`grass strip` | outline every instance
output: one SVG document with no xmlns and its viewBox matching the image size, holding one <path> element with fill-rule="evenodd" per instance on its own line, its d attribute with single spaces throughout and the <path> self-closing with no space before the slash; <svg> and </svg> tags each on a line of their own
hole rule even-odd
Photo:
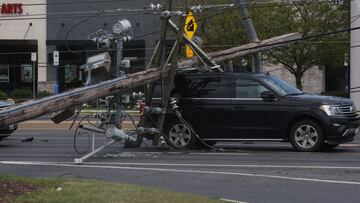
<svg viewBox="0 0 360 203">
<path fill-rule="evenodd" d="M 39 189 L 24 195 L 10 197 L 9 202 L 22 203 L 22 202 L 51 203 L 53 202 L 58 203 L 72 202 L 83 203 L 100 202 L 113 203 L 160 203 L 164 202 L 179 203 L 189 202 L 194 203 L 211 203 L 224 202 L 214 198 L 177 192 L 167 190 L 134 185 L 126 184 L 120 184 L 100 181 L 90 180 L 66 179 L 62 178 L 58 179 L 51 178 L 47 179 L 43 178 L 28 178 L 4 175 L 0 175 L 0 181 L 6 181 L 15 182 L 21 184 L 30 184 L 39 186 Z"/>
</svg>

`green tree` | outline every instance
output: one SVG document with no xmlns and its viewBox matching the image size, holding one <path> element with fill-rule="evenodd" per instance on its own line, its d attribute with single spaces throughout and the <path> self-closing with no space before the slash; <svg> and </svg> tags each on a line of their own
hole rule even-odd
<svg viewBox="0 0 360 203">
<path fill-rule="evenodd" d="M 298 32 L 302 33 L 304 37 L 312 36 L 348 28 L 350 27 L 349 22 L 349 0 L 340 5 L 333 5 L 327 2 L 321 2 L 308 0 L 301 2 L 262 4 L 250 4 L 250 14 L 253 20 L 260 39 L 264 39 L 292 32 Z M 289 46 L 273 49 L 264 53 L 265 60 L 273 64 L 282 64 L 290 73 L 294 75 L 297 87 L 302 90 L 301 79 L 306 71 L 316 66 L 324 67 L 325 64 L 333 64 L 342 65 L 345 53 L 349 52 L 349 33 L 340 33 L 342 34 L 330 35 L 321 37 L 314 39 L 301 41 Z M 209 50 L 224 49 L 224 46 L 245 44 L 249 41 L 243 27 L 241 15 L 239 9 L 228 9 L 223 11 L 218 11 L 219 15 L 209 12 L 205 12 L 199 16 L 201 24 L 200 27 L 201 36 L 204 38 L 205 46 Z M 224 1 L 218 1 L 219 3 Z"/>
</svg>

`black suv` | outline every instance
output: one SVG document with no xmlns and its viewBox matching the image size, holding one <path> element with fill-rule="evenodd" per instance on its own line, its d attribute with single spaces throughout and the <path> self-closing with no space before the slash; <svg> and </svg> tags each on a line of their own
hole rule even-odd
<svg viewBox="0 0 360 203">
<path fill-rule="evenodd" d="M 234 73 L 183 73 L 177 75 L 174 81 L 171 97 L 177 98 L 179 107 L 183 117 L 195 130 L 205 143 L 212 145 L 219 141 L 289 141 L 297 151 L 318 151 L 325 148 L 333 148 L 342 143 L 353 141 L 355 135 L 359 134 L 360 118 L 357 114 L 353 102 L 346 98 L 314 95 L 306 94 L 278 78 L 268 74 Z M 187 126 L 182 123 L 175 114 L 168 112 L 164 126 L 165 133 L 168 137 L 168 144 L 177 148 L 192 148 L 199 143 L 196 137 Z M 155 87 L 155 97 L 160 97 L 161 86 L 159 81 Z M 153 106 L 160 105 L 159 98 L 154 98 Z M 156 121 L 155 117 L 152 122 Z"/>
<path fill-rule="evenodd" d="M 14 125 L 11 125 L 3 127 L 0 128 L 0 141 L 5 138 L 11 135 L 12 131 L 13 133 L 17 128 L 17 124 L 12 124 Z M 3 108 L 8 107 L 15 104 L 12 104 L 14 103 L 0 101 L 0 111 Z"/>
</svg>

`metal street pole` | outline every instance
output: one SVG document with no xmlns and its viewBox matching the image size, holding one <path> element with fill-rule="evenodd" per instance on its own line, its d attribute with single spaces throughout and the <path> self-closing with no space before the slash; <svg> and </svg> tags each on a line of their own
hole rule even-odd
<svg viewBox="0 0 360 203">
<path fill-rule="evenodd" d="M 59 83 L 60 85 L 59 78 L 59 51 L 55 50 L 54 52 L 53 50 L 53 66 L 55 69 L 56 77 L 56 81 L 54 87 L 54 92 L 55 94 L 59 94 Z"/>
<path fill-rule="evenodd" d="M 122 70 L 123 72 L 122 68 L 123 52 L 123 40 L 120 38 L 119 38 L 116 43 L 117 51 L 116 68 L 116 77 L 121 77 L 122 75 Z"/>
<path fill-rule="evenodd" d="M 37 59 L 37 53 L 35 52 L 31 52 L 31 61 L 33 62 L 32 69 L 32 77 L 33 89 L 32 93 L 33 91 L 33 99 L 37 98 L 36 97 L 36 86 L 35 84 L 36 80 L 35 80 L 36 78 L 35 67 Z"/>
<path fill-rule="evenodd" d="M 35 64 L 36 61 L 33 61 L 33 71 L 32 69 L 33 75 L 33 99 L 37 98 L 36 97 L 36 84 L 35 86 L 36 81 Z"/>
<path fill-rule="evenodd" d="M 123 51 L 123 41 L 121 37 L 116 41 L 117 56 L 116 57 L 116 69 L 115 67 L 116 74 L 115 72 L 116 78 L 117 78 L 121 77 L 124 73 L 125 74 L 122 69 Z M 117 94 L 115 95 L 116 99 L 116 104 L 115 108 L 116 112 L 115 117 L 116 122 L 119 126 L 116 127 L 122 127 L 120 126 L 122 122 L 123 106 L 121 104 L 122 96 L 121 94 Z"/>
<path fill-rule="evenodd" d="M 249 14 L 247 5 L 249 1 L 245 0 L 237 0 L 237 4 L 240 6 L 240 10 L 243 20 L 245 29 L 248 36 L 251 42 L 255 43 L 260 42 L 259 38 L 258 38 L 256 30 L 252 21 Z M 258 73 L 262 71 L 261 57 L 261 53 L 259 52 L 253 55 L 252 71 L 256 73 Z"/>
</svg>

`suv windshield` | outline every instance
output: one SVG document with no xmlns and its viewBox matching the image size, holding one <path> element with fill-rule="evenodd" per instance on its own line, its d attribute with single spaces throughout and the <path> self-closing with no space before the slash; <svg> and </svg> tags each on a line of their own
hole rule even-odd
<svg viewBox="0 0 360 203">
<path fill-rule="evenodd" d="M 291 85 L 283 80 L 273 76 L 268 76 L 263 78 L 266 83 L 276 90 L 276 91 L 285 96 L 290 95 L 299 95 L 304 94 L 304 93 Z"/>
</svg>

